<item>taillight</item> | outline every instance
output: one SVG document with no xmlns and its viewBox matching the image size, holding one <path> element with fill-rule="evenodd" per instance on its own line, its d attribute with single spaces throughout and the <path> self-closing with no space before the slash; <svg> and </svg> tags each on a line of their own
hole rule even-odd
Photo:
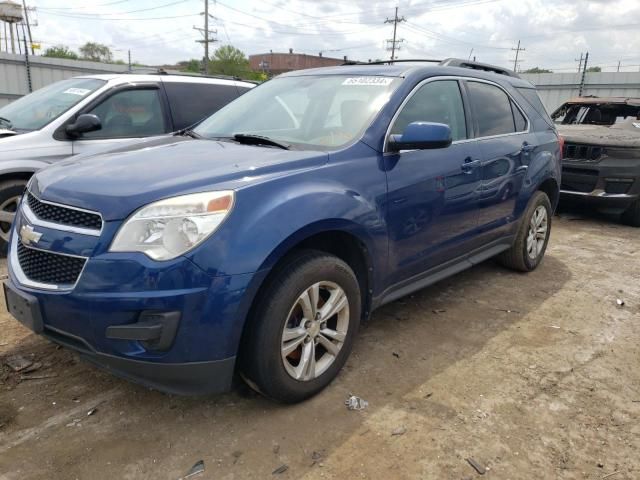
<svg viewBox="0 0 640 480">
<path fill-rule="evenodd" d="M 560 154 L 560 160 L 564 159 L 563 158 L 564 148 L 565 144 L 565 140 L 562 136 L 558 135 L 559 144 Z"/>
</svg>

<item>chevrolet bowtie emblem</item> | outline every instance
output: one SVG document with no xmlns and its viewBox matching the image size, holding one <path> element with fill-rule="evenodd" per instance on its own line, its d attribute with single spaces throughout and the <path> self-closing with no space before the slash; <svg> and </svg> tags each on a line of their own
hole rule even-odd
<svg viewBox="0 0 640 480">
<path fill-rule="evenodd" d="M 22 225 L 21 229 L 19 234 L 21 242 L 26 246 L 30 245 L 35 244 L 39 241 L 42 236 L 42 233 L 36 232 L 32 226 L 28 225 Z"/>
</svg>

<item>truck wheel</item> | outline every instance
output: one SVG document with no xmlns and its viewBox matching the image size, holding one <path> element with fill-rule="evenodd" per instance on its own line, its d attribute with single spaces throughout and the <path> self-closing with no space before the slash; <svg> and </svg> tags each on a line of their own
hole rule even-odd
<svg viewBox="0 0 640 480">
<path fill-rule="evenodd" d="M 507 267 L 518 271 L 527 272 L 534 270 L 539 265 L 543 258 L 547 247 L 551 229 L 552 210 L 550 200 L 544 192 L 537 191 L 531 199 L 521 221 L 514 243 L 511 248 L 498 256 L 498 261 Z"/>
<path fill-rule="evenodd" d="M 361 301 L 359 284 L 351 268 L 336 256 L 313 250 L 306 250 L 292 256 L 276 272 L 258 298 L 243 339 L 240 356 L 240 372 L 249 385 L 264 395 L 285 403 L 299 402 L 316 394 L 328 385 L 337 375 L 348 357 L 360 323 Z"/>
<path fill-rule="evenodd" d="M 0 255 L 6 257 L 8 246 L 10 231 L 17 209 L 20 199 L 26 187 L 26 181 L 22 180 L 9 180 L 11 181 L 0 182 Z"/>
<path fill-rule="evenodd" d="M 622 215 L 622 221 L 626 224 L 635 227 L 640 227 L 640 200 L 637 200 L 633 203 L 632 203 Z"/>
</svg>

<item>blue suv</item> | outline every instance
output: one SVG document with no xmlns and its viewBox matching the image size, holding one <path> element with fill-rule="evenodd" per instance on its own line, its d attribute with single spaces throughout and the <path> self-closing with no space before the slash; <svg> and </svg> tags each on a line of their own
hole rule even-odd
<svg viewBox="0 0 640 480">
<path fill-rule="evenodd" d="M 451 59 L 437 64 L 362 64 L 293 72 L 269 81 L 233 101 L 191 131 L 100 154 L 77 156 L 34 174 L 21 201 L 12 232 L 5 292 L 8 310 L 26 326 L 116 374 L 167 392 L 197 394 L 226 391 L 237 373 L 262 394 L 284 402 L 298 402 L 320 391 L 337 375 L 349 355 L 360 323 L 376 308 L 492 257 L 519 271 L 531 271 L 541 263 L 549 239 L 551 218 L 559 196 L 561 154 L 558 136 L 532 85 L 506 69 Z"/>
</svg>

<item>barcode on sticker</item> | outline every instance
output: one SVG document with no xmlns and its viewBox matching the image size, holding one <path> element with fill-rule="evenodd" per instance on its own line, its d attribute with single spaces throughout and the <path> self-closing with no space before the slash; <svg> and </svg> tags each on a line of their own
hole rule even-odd
<svg viewBox="0 0 640 480">
<path fill-rule="evenodd" d="M 352 77 L 345 79 L 342 85 L 348 85 L 371 86 L 389 86 L 394 79 L 386 77 L 362 76 L 364 77 Z"/>
<path fill-rule="evenodd" d="M 83 96 L 87 95 L 91 91 L 87 89 L 77 88 L 70 88 L 65 91 L 62 93 L 69 94 Z"/>
</svg>

